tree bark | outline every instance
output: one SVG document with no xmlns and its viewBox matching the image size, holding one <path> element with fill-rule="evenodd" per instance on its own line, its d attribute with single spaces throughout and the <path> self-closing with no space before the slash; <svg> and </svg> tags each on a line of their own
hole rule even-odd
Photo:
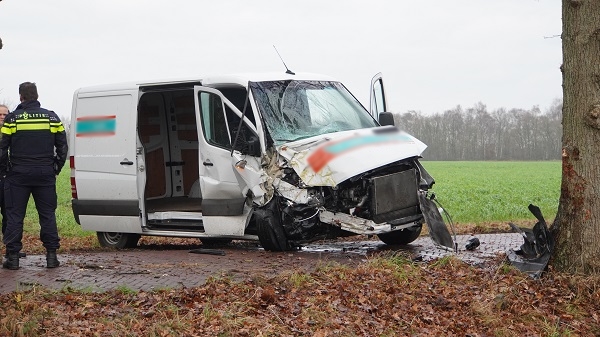
<svg viewBox="0 0 600 337">
<path fill-rule="evenodd" d="M 562 175 L 561 193 L 558 212 L 552 230 L 556 241 L 556 245 L 551 264 L 558 270 L 574 273 L 584 273 L 588 274 L 600 272 L 600 110 L 600 0 L 562 0 L 563 26 L 562 42 L 563 48 L 563 64 L 561 68 L 563 75 L 563 108 Z"/>
</svg>

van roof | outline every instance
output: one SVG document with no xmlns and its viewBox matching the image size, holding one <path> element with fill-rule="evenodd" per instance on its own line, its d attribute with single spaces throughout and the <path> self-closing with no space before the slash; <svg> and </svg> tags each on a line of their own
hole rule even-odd
<svg viewBox="0 0 600 337">
<path fill-rule="evenodd" d="M 265 81 L 288 80 L 303 80 L 326 81 L 337 81 L 331 77 L 319 74 L 303 73 L 290 74 L 282 72 L 267 72 L 265 73 L 244 73 L 223 75 L 219 75 L 203 77 L 190 77 L 170 79 L 127 82 L 90 86 L 78 89 L 79 93 L 108 91 L 131 90 L 136 90 L 140 87 L 148 86 L 200 82 L 204 85 L 209 86 L 215 86 L 221 84 L 234 84 L 246 86 L 249 81 L 258 82 Z"/>
</svg>

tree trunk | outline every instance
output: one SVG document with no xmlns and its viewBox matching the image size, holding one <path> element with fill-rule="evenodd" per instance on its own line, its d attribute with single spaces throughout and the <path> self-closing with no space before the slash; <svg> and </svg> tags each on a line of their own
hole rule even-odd
<svg viewBox="0 0 600 337">
<path fill-rule="evenodd" d="M 556 241 L 552 264 L 558 270 L 574 273 L 600 273 L 600 0 L 562 0 L 563 26 L 562 42 L 563 46 L 563 98 L 562 183 L 558 213 L 552 228 Z"/>
</svg>

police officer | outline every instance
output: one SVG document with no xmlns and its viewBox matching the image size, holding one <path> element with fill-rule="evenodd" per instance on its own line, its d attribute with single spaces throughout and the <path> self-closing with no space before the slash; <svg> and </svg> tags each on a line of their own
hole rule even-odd
<svg viewBox="0 0 600 337">
<path fill-rule="evenodd" d="M 2 234 L 4 234 L 6 226 L 6 219 L 4 205 L 4 199 L 3 195 L 4 185 L 4 181 L 3 176 L 0 176 L 0 212 L 2 216 L 2 221 L 1 230 Z M 0 104 L 0 128 L 4 121 L 5 117 L 8 115 L 9 111 L 9 107 L 3 104 Z M 1 138 L 1 134 L 0 132 L 0 136 Z"/>
<path fill-rule="evenodd" d="M 54 268 L 60 265 L 55 252 L 60 246 L 55 213 L 57 205 L 56 177 L 64 165 L 68 152 L 67 139 L 63 124 L 54 112 L 41 108 L 35 83 L 25 82 L 19 85 L 19 92 L 21 104 L 7 116 L 1 129 L 2 137 L 0 141 L 0 176 L 5 176 L 5 186 L 4 191 L 7 225 L 3 239 L 7 252 L 7 258 L 2 267 L 9 269 L 19 269 L 19 253 L 22 248 L 23 223 L 29 198 L 32 194 L 39 215 L 40 227 L 40 238 L 46 250 L 47 268 Z"/>
</svg>

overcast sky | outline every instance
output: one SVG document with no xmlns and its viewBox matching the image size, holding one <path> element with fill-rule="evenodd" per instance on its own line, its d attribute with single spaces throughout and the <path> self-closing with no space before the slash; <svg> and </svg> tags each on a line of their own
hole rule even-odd
<svg viewBox="0 0 600 337">
<path fill-rule="evenodd" d="M 41 104 L 63 116 L 70 116 L 73 92 L 79 87 L 117 82 L 214 75 L 241 72 L 286 71 L 273 48 L 274 44 L 292 71 L 320 73 L 332 76 L 343 82 L 364 105 L 368 106 L 370 79 L 378 72 L 383 72 L 390 112 L 416 110 L 427 114 L 444 111 L 461 105 L 464 109 L 482 101 L 491 110 L 502 107 L 529 109 L 537 104 L 544 112 L 555 99 L 562 97 L 560 65 L 562 61 L 560 36 L 561 32 L 561 2 L 556 0 L 368 0 L 300 0 L 294 1 L 260 0 L 222 0 L 218 1 L 164 0 L 5 0 L 0 2 L 0 37 L 5 45 L 0 52 L 0 101 L 18 105 L 18 84 L 27 81 L 37 82 Z"/>
</svg>

